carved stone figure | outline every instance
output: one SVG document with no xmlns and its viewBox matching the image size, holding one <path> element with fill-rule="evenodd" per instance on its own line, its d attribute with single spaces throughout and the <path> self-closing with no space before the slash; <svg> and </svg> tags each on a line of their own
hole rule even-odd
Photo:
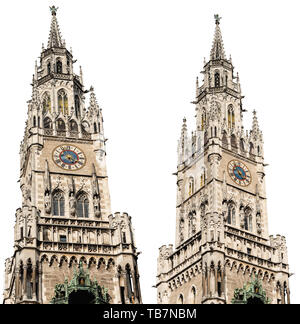
<svg viewBox="0 0 300 324">
<path fill-rule="evenodd" d="M 74 194 L 72 191 L 70 194 L 69 201 L 70 215 L 74 217 L 76 214 L 76 200 L 74 196 Z"/>
<path fill-rule="evenodd" d="M 50 214 L 51 212 L 51 198 L 49 192 L 46 192 L 45 197 L 45 212 L 46 214 Z"/>
<path fill-rule="evenodd" d="M 100 217 L 101 216 L 100 205 L 100 200 L 98 196 L 94 196 L 93 200 L 94 212 L 96 217 Z"/>
</svg>

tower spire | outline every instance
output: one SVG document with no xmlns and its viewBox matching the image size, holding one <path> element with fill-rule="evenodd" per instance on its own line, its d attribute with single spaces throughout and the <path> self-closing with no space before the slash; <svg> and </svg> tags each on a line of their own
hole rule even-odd
<svg viewBox="0 0 300 324">
<path fill-rule="evenodd" d="M 50 9 L 52 16 L 50 31 L 48 42 L 48 48 L 59 47 L 63 47 L 63 44 L 59 28 L 58 22 L 56 16 L 56 12 L 57 14 L 58 7 L 52 6 Z"/>
<path fill-rule="evenodd" d="M 215 26 L 215 31 L 213 43 L 213 46 L 211 50 L 210 57 L 211 60 L 224 59 L 226 59 L 226 57 L 223 43 L 221 31 L 220 27 L 220 23 L 221 17 L 217 14 L 215 15 L 214 15 L 216 27 Z"/>
<path fill-rule="evenodd" d="M 252 130 L 254 134 L 258 134 L 259 132 L 259 126 L 258 122 L 257 115 L 256 111 L 254 109 L 253 114 Z"/>
</svg>

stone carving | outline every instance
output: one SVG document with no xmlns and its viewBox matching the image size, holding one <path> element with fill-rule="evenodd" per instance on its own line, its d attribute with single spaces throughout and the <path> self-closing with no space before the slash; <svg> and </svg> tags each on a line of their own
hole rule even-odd
<svg viewBox="0 0 300 324">
<path fill-rule="evenodd" d="M 51 212 L 51 198 L 49 192 L 46 192 L 45 195 L 45 205 L 44 203 L 45 207 L 45 212 L 46 214 L 50 214 Z"/>
<path fill-rule="evenodd" d="M 256 218 L 256 222 L 257 232 L 259 235 L 263 232 L 262 231 L 261 217 L 260 213 L 257 213 Z"/>
<path fill-rule="evenodd" d="M 74 194 L 72 191 L 70 194 L 69 201 L 70 215 L 74 217 L 76 214 L 76 200 L 74 196 Z"/>
<path fill-rule="evenodd" d="M 23 201 L 23 206 L 30 206 L 31 202 L 31 190 L 28 185 L 23 185 L 22 189 Z"/>
</svg>

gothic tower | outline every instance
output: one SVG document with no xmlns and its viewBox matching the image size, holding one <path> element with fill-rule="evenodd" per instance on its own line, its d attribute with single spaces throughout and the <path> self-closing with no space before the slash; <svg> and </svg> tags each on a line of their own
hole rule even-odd
<svg viewBox="0 0 300 324">
<path fill-rule="evenodd" d="M 134 239 L 131 217 L 126 213 L 111 213 L 111 208 L 106 165 L 106 140 L 104 135 L 102 111 L 97 102 L 93 87 L 85 91 L 81 67 L 79 76 L 73 72 L 73 66 L 76 61 L 61 36 L 56 15 L 58 10 L 53 5 L 50 33 L 47 47 L 42 49 L 39 65 L 36 63 L 32 84 L 32 97 L 28 104 L 28 118 L 26 122 L 25 132 L 20 151 L 20 185 L 23 196 L 22 207 L 17 210 L 14 234 L 14 253 L 12 258 L 6 260 L 4 299 L 4 303 L 49 303 L 56 293 L 63 293 L 56 286 L 68 282 L 77 270 L 95 286 L 95 282 L 105 288 L 111 303 L 142 303 L 141 298 L 137 260 L 138 256 Z M 90 99 L 86 106 L 85 99 L 88 92 Z M 64 302 L 68 304 L 68 298 L 64 294 Z M 79 284 L 85 284 L 83 278 Z"/>
<path fill-rule="evenodd" d="M 242 96 L 238 73 L 235 74 L 231 59 L 226 58 L 220 27 L 220 17 L 215 15 L 215 33 L 209 61 L 204 63 L 202 86 L 196 80 L 196 98 L 194 102 L 196 109 L 196 128 L 189 137 L 185 118 L 178 146 L 176 228 L 176 245 L 162 246 L 159 254 L 157 283 L 158 303 L 207 303 L 256 302 L 289 303 L 289 271 L 285 236 L 269 236 L 266 198 L 263 141 L 263 136 L 258 124 L 256 113 L 254 111 L 252 128 L 249 132 L 244 130 Z M 259 291 L 263 292 L 256 296 L 250 294 Z"/>
</svg>

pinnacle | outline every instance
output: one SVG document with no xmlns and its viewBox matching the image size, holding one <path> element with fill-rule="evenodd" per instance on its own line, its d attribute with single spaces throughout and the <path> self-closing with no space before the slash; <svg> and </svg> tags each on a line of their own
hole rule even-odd
<svg viewBox="0 0 300 324">
<path fill-rule="evenodd" d="M 59 28 L 58 23 L 56 16 L 57 8 L 54 6 L 50 7 L 50 9 L 52 16 L 50 31 L 48 42 L 48 46 L 47 48 L 59 47 L 63 47 L 64 45 L 63 41 L 62 40 Z"/>
<path fill-rule="evenodd" d="M 213 42 L 213 46 L 211 50 L 210 56 L 211 60 L 224 59 L 226 59 L 226 57 L 223 43 L 221 31 L 220 26 L 220 21 L 221 17 L 218 16 L 220 15 L 215 15 L 215 19 L 216 23 L 214 38 Z"/>
<path fill-rule="evenodd" d="M 257 117 L 257 113 L 254 109 L 253 112 L 253 119 L 252 126 L 252 130 L 254 133 L 258 133 L 259 131 L 259 126 Z"/>
</svg>

